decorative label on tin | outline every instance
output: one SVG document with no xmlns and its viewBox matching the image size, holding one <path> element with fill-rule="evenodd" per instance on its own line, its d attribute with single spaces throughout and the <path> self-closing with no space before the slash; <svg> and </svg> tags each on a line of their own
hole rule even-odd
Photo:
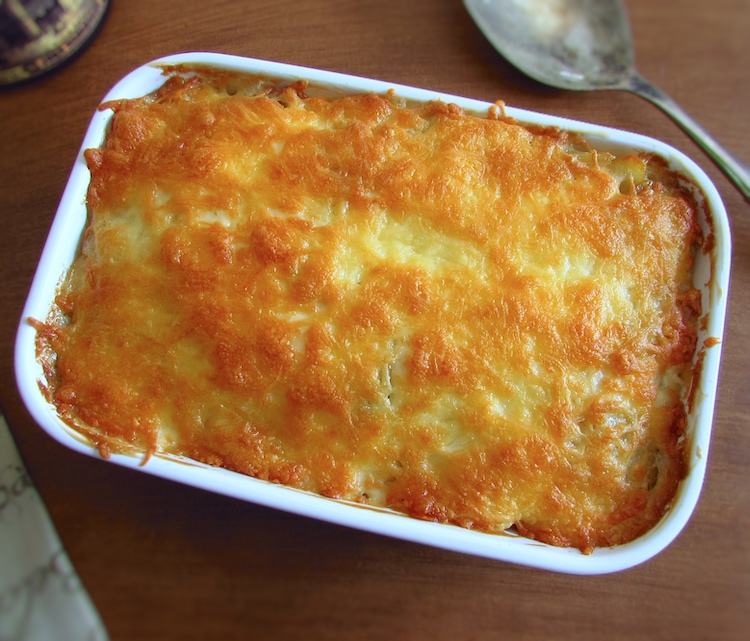
<svg viewBox="0 0 750 641">
<path fill-rule="evenodd" d="M 8 85 L 32 79 L 56 68 L 76 54 L 94 35 L 104 16 L 109 5 L 109 0 L 0 0 L 0 85 Z"/>
</svg>

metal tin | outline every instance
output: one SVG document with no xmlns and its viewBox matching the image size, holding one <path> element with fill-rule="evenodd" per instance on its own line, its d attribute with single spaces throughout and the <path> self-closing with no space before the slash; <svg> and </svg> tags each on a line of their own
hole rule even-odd
<svg viewBox="0 0 750 641">
<path fill-rule="evenodd" d="M 35 78 L 57 68 L 81 50 L 95 34 L 109 7 L 109 0 L 0 0 L 0 85 L 11 85 Z"/>
</svg>

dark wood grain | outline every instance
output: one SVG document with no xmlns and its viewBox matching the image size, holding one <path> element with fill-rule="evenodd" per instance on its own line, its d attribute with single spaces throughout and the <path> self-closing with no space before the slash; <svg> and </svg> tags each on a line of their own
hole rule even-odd
<svg viewBox="0 0 750 641">
<path fill-rule="evenodd" d="M 113 639 L 496 639 L 741 639 L 750 627 L 750 238 L 750 207 L 680 129 L 649 103 L 624 92 L 575 93 L 546 88 L 521 76 L 490 48 L 457 0 L 357 0 L 159 1 L 116 2 L 95 42 L 72 64 L 42 81 L 0 93 L 0 403 L 61 536 Z M 17 393 L 13 371 L 13 343 L 20 314 L 49 226 L 90 117 L 107 89 L 130 70 L 160 55 L 192 50 L 207 50 L 288 62 L 430 88 L 628 129 L 661 139 L 690 155 L 715 181 L 730 214 L 734 243 L 732 281 L 720 385 L 707 478 L 699 507 L 679 539 L 657 558 L 630 571 L 594 578 L 558 575 L 429 548 L 300 518 L 173 484 L 72 453 L 48 438 L 28 415 Z M 739 157 L 750 162 L 748 111 L 750 96 L 750 4 L 745 0 L 629 1 L 639 71 L 672 96 Z"/>
</svg>

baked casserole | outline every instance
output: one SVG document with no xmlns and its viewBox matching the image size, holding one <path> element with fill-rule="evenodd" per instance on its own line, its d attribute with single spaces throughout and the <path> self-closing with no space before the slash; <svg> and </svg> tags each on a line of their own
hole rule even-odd
<svg viewBox="0 0 750 641">
<path fill-rule="evenodd" d="M 34 321 L 46 395 L 64 421 L 92 441 L 104 456 L 116 451 L 174 454 L 322 495 L 486 532 L 516 531 L 524 536 L 585 551 L 627 543 L 649 530 L 666 512 L 687 469 L 685 432 L 702 297 L 693 284 L 693 259 L 702 242 L 695 199 L 661 158 L 646 153 L 617 156 L 593 150 L 572 132 L 517 123 L 497 104 L 485 114 L 472 114 L 446 102 L 410 103 L 394 94 L 325 95 L 303 81 L 284 83 L 249 75 L 181 66 L 165 68 L 166 83 L 152 95 L 103 104 L 113 115 L 103 144 L 85 152 L 91 178 L 87 199 L 88 219 L 78 255 L 61 285 L 49 318 Z"/>
</svg>

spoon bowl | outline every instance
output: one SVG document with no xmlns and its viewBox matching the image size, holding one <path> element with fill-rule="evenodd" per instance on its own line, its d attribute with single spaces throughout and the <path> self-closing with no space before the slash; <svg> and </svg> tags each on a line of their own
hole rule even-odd
<svg viewBox="0 0 750 641">
<path fill-rule="evenodd" d="M 666 94 L 642 77 L 635 68 L 634 52 L 626 8 L 621 0 L 463 0 L 467 10 L 485 36 L 500 54 L 525 74 L 541 83 L 568 90 L 626 90 L 638 95 L 656 105 L 674 120 L 704 151 L 750 202 L 750 171 L 715 140 Z"/>
</svg>

